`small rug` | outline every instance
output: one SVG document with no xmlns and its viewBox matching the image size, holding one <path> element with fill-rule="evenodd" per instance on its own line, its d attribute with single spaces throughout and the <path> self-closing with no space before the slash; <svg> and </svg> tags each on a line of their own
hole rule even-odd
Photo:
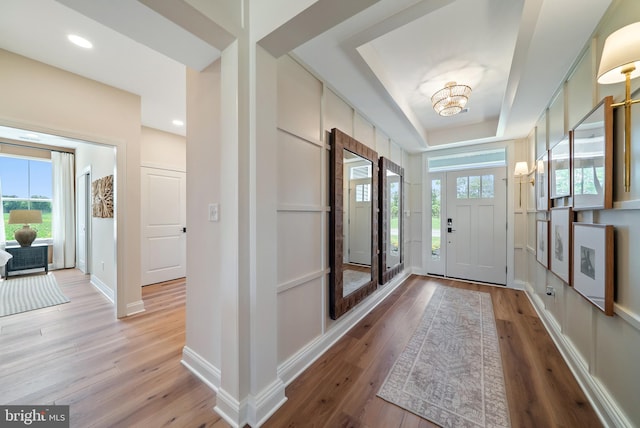
<svg viewBox="0 0 640 428">
<path fill-rule="evenodd" d="M 53 275 L 50 273 L 46 275 L 41 275 L 12 277 L 0 281 L 0 316 L 5 316 L 13 314 L 56 305 L 69 302 L 69 299 L 63 295 Z"/>
<path fill-rule="evenodd" d="M 382 398 L 443 427 L 509 427 L 510 423 L 497 333 L 490 294 L 447 287 L 438 287 L 426 308 L 422 320 L 405 348 L 394 364 L 378 394 Z"/>
<path fill-rule="evenodd" d="M 371 281 L 371 272 L 364 272 L 348 269 L 343 269 L 343 296 L 346 296 L 350 294 L 355 291 L 363 285 Z"/>
</svg>

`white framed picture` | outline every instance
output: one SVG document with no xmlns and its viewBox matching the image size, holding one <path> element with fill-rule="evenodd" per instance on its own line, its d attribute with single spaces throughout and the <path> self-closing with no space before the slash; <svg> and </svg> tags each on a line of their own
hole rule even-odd
<svg viewBox="0 0 640 428">
<path fill-rule="evenodd" d="M 573 223 L 573 263 L 572 276 L 574 289 L 607 315 L 613 315 L 614 285 L 614 259 L 613 226 L 587 223 Z"/>
<path fill-rule="evenodd" d="M 549 265 L 549 250 L 548 252 L 549 244 L 549 220 L 536 220 L 536 255 L 537 261 L 541 264 L 547 269 Z"/>
<path fill-rule="evenodd" d="M 573 219 L 573 210 L 569 207 L 562 207 L 551 209 L 550 232 L 550 245 L 549 249 L 550 255 L 550 270 L 565 282 L 570 284 L 570 259 L 571 237 L 571 227 Z"/>
</svg>

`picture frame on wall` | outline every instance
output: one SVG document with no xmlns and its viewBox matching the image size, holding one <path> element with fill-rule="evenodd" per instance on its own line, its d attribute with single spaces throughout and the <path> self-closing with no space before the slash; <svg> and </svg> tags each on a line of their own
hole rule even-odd
<svg viewBox="0 0 640 428">
<path fill-rule="evenodd" d="M 613 96 L 607 96 L 575 126 L 571 134 L 572 158 L 573 198 L 573 210 L 600 209 L 611 209 L 613 205 Z"/>
<path fill-rule="evenodd" d="M 548 178 L 549 164 L 549 154 L 547 150 L 536 160 L 535 183 L 536 207 L 537 211 L 548 211 L 549 207 L 549 182 Z"/>
<path fill-rule="evenodd" d="M 571 285 L 570 276 L 571 237 L 573 218 L 573 210 L 569 207 L 561 207 L 551 209 L 551 215 L 549 235 L 550 235 L 549 256 L 549 267 L 552 272 L 566 283 Z"/>
<path fill-rule="evenodd" d="M 536 260 L 546 268 L 548 268 L 549 264 L 549 220 L 536 220 Z"/>
<path fill-rule="evenodd" d="M 610 225 L 583 223 L 573 223 L 573 238 L 574 242 L 572 260 L 573 267 L 572 272 L 573 288 L 595 306 L 609 316 L 613 315 L 614 307 L 614 227 Z"/>
<path fill-rule="evenodd" d="M 570 136 L 567 135 L 551 148 L 549 159 L 549 177 L 550 199 L 554 199 L 571 196 L 571 182 L 571 151 Z"/>
</svg>

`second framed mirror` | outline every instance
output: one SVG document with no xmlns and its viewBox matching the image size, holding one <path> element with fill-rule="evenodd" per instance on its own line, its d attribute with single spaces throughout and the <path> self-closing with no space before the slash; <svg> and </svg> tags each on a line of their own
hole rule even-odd
<svg viewBox="0 0 640 428">
<path fill-rule="evenodd" d="M 379 268 L 380 284 L 386 283 L 404 269 L 403 232 L 403 186 L 404 172 L 403 168 L 386 158 L 381 157 L 379 161 L 379 193 L 380 205 L 379 214 L 380 218 L 379 223 L 380 230 L 379 235 Z"/>
</svg>

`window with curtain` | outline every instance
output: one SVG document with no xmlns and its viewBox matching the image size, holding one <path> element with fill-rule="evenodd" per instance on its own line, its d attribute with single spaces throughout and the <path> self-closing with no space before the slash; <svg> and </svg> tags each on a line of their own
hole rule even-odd
<svg viewBox="0 0 640 428">
<path fill-rule="evenodd" d="M 16 209 L 34 209 L 41 210 L 43 223 L 34 226 L 38 231 L 38 239 L 52 239 L 52 233 L 52 164 L 48 160 L 0 155 L 0 181 L 2 185 L 2 204 L 3 222 L 6 241 L 14 241 L 13 231 L 22 225 L 8 224 L 9 211 Z"/>
</svg>

